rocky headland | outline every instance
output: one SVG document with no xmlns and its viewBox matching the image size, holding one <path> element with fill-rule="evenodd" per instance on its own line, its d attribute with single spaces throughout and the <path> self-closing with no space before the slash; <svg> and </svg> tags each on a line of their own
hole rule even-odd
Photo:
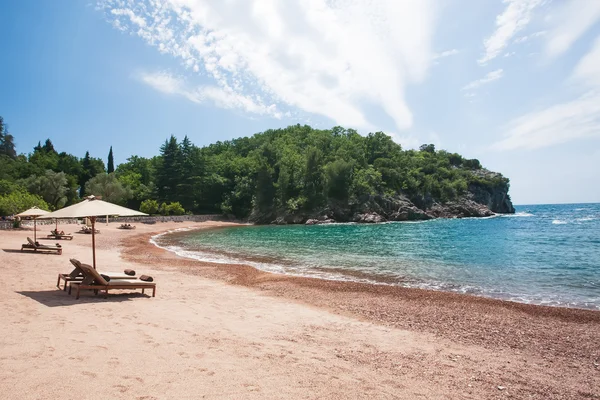
<svg viewBox="0 0 600 400">
<path fill-rule="evenodd" d="M 482 169 L 472 172 L 479 177 L 494 181 L 494 185 L 488 185 L 473 183 L 468 186 L 467 192 L 452 201 L 443 202 L 430 196 L 420 197 L 411 197 L 401 194 L 392 196 L 376 195 L 363 196 L 352 202 L 345 203 L 335 202 L 330 202 L 327 206 L 307 212 L 281 212 L 276 215 L 264 215 L 260 217 L 255 216 L 254 222 L 276 224 L 304 224 L 311 225 L 318 224 L 351 222 L 362 223 L 378 223 L 390 221 L 414 221 L 444 218 L 488 217 L 498 214 L 508 214 L 516 212 L 508 193 L 510 187 L 501 174 Z"/>
</svg>

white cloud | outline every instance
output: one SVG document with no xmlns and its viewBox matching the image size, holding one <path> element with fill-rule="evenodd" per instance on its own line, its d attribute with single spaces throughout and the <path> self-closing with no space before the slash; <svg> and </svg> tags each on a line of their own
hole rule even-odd
<svg viewBox="0 0 600 400">
<path fill-rule="evenodd" d="M 578 139 L 590 137 L 600 137 L 600 92 L 593 90 L 572 101 L 552 106 L 540 111 L 531 112 L 513 120 L 507 126 L 505 138 L 495 143 L 491 148 L 499 150 L 530 149 L 535 149 L 554 145 Z"/>
<path fill-rule="evenodd" d="M 330 118 L 336 123 L 358 128 L 370 128 L 372 124 L 365 111 L 374 104 L 382 108 L 393 120 L 398 130 L 412 126 L 412 114 L 405 99 L 406 86 L 420 82 L 425 78 L 432 61 L 431 45 L 435 15 L 433 0 L 383 0 L 375 2 L 368 0 L 290 0 L 283 2 L 263 0 L 239 0 L 219 1 L 197 0 L 102 0 L 99 4 L 110 21 L 139 36 L 162 52 L 180 58 L 190 72 L 197 70 L 213 78 L 223 93 L 250 98 L 260 97 L 265 103 L 291 107 Z M 125 9 L 146 22 L 145 27 L 137 24 L 129 13 Z"/>
<path fill-rule="evenodd" d="M 146 27 L 146 23 L 145 19 L 135 14 L 132 10 L 128 9 L 123 9 L 115 8 L 110 11 L 112 15 L 117 16 L 127 16 L 131 22 L 139 26 L 140 27 Z"/>
<path fill-rule="evenodd" d="M 528 35 L 521 36 L 515 39 L 513 43 L 523 43 L 533 39 L 536 38 L 546 35 L 547 31 L 537 31 L 539 32 L 535 32 Z"/>
<path fill-rule="evenodd" d="M 535 149 L 554 145 L 582 138 L 595 137 L 600 137 L 600 35 L 595 41 L 589 52 L 581 58 L 568 81 L 582 85 L 587 92 L 575 99 L 548 107 L 542 110 L 529 113 L 515 119 L 508 124 L 504 138 L 491 147 L 498 150 L 529 149 Z"/>
<path fill-rule="evenodd" d="M 469 83 L 462 88 L 462 90 L 467 91 L 475 89 L 481 86 L 497 80 L 503 77 L 503 69 L 498 69 L 488 73 L 484 77 Z M 471 93 L 470 98 L 475 95 Z"/>
<path fill-rule="evenodd" d="M 460 51 L 456 49 L 450 49 L 452 50 L 447 50 L 440 53 L 435 54 L 433 57 L 434 60 L 447 57 L 450 56 L 456 55 L 460 53 Z"/>
<path fill-rule="evenodd" d="M 163 93 L 182 96 L 195 103 L 202 104 L 209 103 L 221 108 L 241 110 L 254 115 L 268 115 L 280 119 L 283 115 L 274 104 L 266 105 L 261 102 L 233 91 L 214 86 L 200 86 L 196 88 L 190 88 L 186 86 L 185 82 L 182 78 L 176 77 L 166 72 L 160 72 L 152 73 L 142 72 L 138 77 L 142 82 Z"/>
<path fill-rule="evenodd" d="M 515 35 L 529 24 L 531 17 L 532 10 L 543 2 L 541 0 L 503 0 L 508 4 L 503 13 L 496 17 L 496 29 L 494 33 L 484 41 L 485 53 L 478 61 L 479 65 L 484 65 L 491 60 L 497 57 L 507 46 Z"/>
<path fill-rule="evenodd" d="M 600 87 L 600 36 L 598 36 L 589 52 L 583 56 L 575 68 L 572 77 L 573 79 L 585 84 Z"/>
<path fill-rule="evenodd" d="M 549 30 L 547 37 L 546 48 L 546 54 L 551 57 L 556 57 L 568 50 L 575 41 L 581 36 L 595 23 L 600 19 L 600 1 L 594 0 L 565 0 L 556 7 L 550 17 L 549 21 L 553 28 Z"/>
</svg>

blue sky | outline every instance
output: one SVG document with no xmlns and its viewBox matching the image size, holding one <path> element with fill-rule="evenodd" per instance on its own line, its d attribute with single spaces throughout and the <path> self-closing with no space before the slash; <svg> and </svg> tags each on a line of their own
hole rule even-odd
<svg viewBox="0 0 600 400">
<path fill-rule="evenodd" d="M 516 204 L 579 202 L 600 202 L 600 0 L 439 0 L 215 0 L 123 0 L 43 2 L 24 0 L 3 5 L 0 39 L 4 62 L 0 63 L 0 111 L 16 140 L 18 152 L 29 153 L 37 142 L 51 137 L 57 149 L 82 157 L 86 151 L 105 159 L 112 144 L 117 163 L 132 155 L 153 156 L 168 135 L 189 136 L 198 146 L 298 123 L 328 128 L 339 124 L 365 133 L 382 130 L 407 148 L 427 143 L 474 158 L 511 179 L 511 194 Z"/>
</svg>

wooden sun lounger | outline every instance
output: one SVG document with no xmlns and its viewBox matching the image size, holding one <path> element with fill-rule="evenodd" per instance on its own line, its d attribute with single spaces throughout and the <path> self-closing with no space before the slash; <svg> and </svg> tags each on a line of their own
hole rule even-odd
<svg viewBox="0 0 600 400">
<path fill-rule="evenodd" d="M 62 240 L 71 240 L 73 239 L 73 235 L 69 234 L 60 234 L 52 233 L 46 237 L 49 239 Z"/>
<path fill-rule="evenodd" d="M 57 288 L 61 289 L 60 284 L 61 280 L 65 281 L 62 290 L 67 291 L 67 287 L 69 283 L 74 281 L 77 282 L 89 283 L 93 282 L 93 278 L 89 277 L 87 282 L 86 280 L 86 276 L 83 269 L 81 267 L 82 263 L 78 260 L 73 258 L 69 260 L 73 264 L 74 268 L 72 272 L 67 274 L 65 273 L 59 273 L 57 281 Z M 128 275 L 124 273 L 114 272 L 105 272 L 102 274 L 109 276 L 111 280 L 120 279 L 137 279 L 136 275 Z M 89 265 L 85 264 L 89 267 Z"/>
<path fill-rule="evenodd" d="M 83 233 L 90 234 L 92 233 L 92 228 L 86 227 L 82 227 L 79 233 Z M 95 229 L 95 232 L 93 232 L 97 234 L 101 232 L 97 229 Z"/>
<path fill-rule="evenodd" d="M 80 298 L 80 292 L 82 289 L 93 290 L 97 293 L 99 291 L 105 291 L 105 298 L 108 298 L 108 291 L 112 289 L 142 289 L 142 293 L 144 293 L 145 289 L 153 289 L 152 297 L 155 297 L 156 291 L 156 283 L 130 279 L 122 279 L 106 281 L 95 269 L 85 264 L 81 264 L 80 268 L 83 270 L 86 276 L 93 277 L 94 281 L 93 283 L 87 284 L 83 282 L 78 282 L 72 281 L 70 287 L 76 285 L 77 289 L 76 294 L 76 299 Z"/>
<path fill-rule="evenodd" d="M 32 239 L 28 237 L 28 239 L 27 237 L 28 243 L 22 245 L 21 250 L 22 251 L 26 249 L 31 250 L 35 252 L 40 252 L 42 253 L 47 252 L 51 252 L 49 253 L 55 252 L 60 255 L 61 253 L 62 255 L 62 247 L 56 247 L 38 244 L 35 243 Z"/>
</svg>

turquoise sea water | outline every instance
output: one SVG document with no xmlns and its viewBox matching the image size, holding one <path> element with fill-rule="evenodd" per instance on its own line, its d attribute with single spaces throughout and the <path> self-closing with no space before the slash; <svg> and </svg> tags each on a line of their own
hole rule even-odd
<svg viewBox="0 0 600 400">
<path fill-rule="evenodd" d="M 350 280 L 454 291 L 529 303 L 600 309 L 600 204 L 517 206 L 517 214 L 481 219 L 459 219 L 388 223 L 374 225 L 340 224 L 309 226 L 253 226 L 224 228 L 208 231 L 179 232 L 154 238 L 155 243 L 186 257 L 215 262 L 248 264 L 265 271 L 331 279 Z"/>
</svg>

